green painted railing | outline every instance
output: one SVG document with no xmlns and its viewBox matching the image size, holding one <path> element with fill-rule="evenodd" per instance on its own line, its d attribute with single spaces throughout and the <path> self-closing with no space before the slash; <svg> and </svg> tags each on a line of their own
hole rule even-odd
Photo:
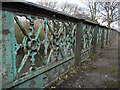
<svg viewBox="0 0 120 90">
<path fill-rule="evenodd" d="M 49 86 L 53 83 L 75 66 L 79 66 L 80 62 L 85 59 L 90 58 L 89 57 L 91 53 L 95 53 L 99 50 L 103 48 L 117 35 L 117 31 L 113 29 L 110 29 L 106 27 L 93 22 L 87 21 L 83 19 L 79 19 L 75 17 L 51 10 L 44 7 L 38 6 L 34 4 L 30 3 L 9 3 L 5 2 L 7 3 L 2 3 L 3 7 L 1 12 L 2 26 L 2 41 L 0 42 L 2 53 L 2 57 L 1 55 L 2 61 L 2 88 L 44 88 Z M 28 22 L 27 27 L 21 22 L 22 20 Z"/>
</svg>

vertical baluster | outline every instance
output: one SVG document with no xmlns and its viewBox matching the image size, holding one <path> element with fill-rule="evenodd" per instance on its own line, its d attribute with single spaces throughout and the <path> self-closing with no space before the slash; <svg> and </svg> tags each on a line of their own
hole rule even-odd
<svg viewBox="0 0 120 90">
<path fill-rule="evenodd" d="M 45 56 L 45 60 L 47 63 L 47 51 L 49 43 L 47 35 L 48 31 L 47 33 L 47 18 L 45 18 L 45 26 L 44 24 L 45 28 L 45 46 L 44 44 L 45 48 L 44 52 Z"/>
<path fill-rule="evenodd" d="M 102 32 L 101 43 L 101 48 L 104 48 L 104 37 L 105 31 L 103 27 Z"/>
<path fill-rule="evenodd" d="M 16 74 L 16 60 L 14 52 L 14 47 L 15 49 L 14 43 L 14 39 L 12 38 L 16 38 L 14 36 L 14 18 L 12 13 L 11 12 L 3 11 L 2 14 L 2 26 L 3 24 L 2 30 L 3 34 L 2 32 L 2 69 L 3 67 L 2 74 L 3 74 L 2 77 L 2 82 L 3 82 L 2 84 L 3 88 L 8 88 L 12 86 L 12 83 L 15 78 Z"/>
<path fill-rule="evenodd" d="M 82 44 L 82 35 L 83 27 L 83 23 L 79 21 L 78 23 L 77 21 L 77 25 L 76 38 L 76 42 L 75 55 L 75 67 L 79 66 L 80 60 L 81 62 L 81 58 Z"/>
<path fill-rule="evenodd" d="M 96 53 L 96 49 L 97 37 L 98 26 L 95 26 L 94 30 L 94 34 L 93 43 L 93 53 Z"/>
</svg>

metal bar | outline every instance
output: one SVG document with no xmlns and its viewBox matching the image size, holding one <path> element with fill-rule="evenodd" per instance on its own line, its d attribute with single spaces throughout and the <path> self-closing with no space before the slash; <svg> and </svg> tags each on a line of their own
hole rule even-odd
<svg viewBox="0 0 120 90">
<path fill-rule="evenodd" d="M 22 25 L 19 21 L 20 20 L 16 17 L 14 17 L 14 18 L 16 22 L 20 28 L 22 32 L 25 36 L 27 36 L 28 39 L 30 39 L 30 38 L 26 31 Z"/>
<path fill-rule="evenodd" d="M 2 18 L 3 16 L 2 21 L 3 19 L 2 23 L 3 27 L 2 25 L 2 32 L 5 32 L 3 33 L 2 34 L 2 57 L 1 56 L 0 58 L 2 58 L 2 68 L 3 68 L 2 71 L 2 88 L 7 88 L 11 87 L 12 83 L 13 82 L 16 70 L 15 61 L 14 54 L 15 56 L 13 49 L 14 48 L 13 43 L 14 45 L 13 41 L 12 36 L 13 38 L 14 25 L 14 21 L 13 14 L 9 12 L 2 12 Z"/>
<path fill-rule="evenodd" d="M 82 43 L 82 35 L 83 23 L 82 22 L 78 22 L 77 25 L 76 38 L 76 42 L 75 55 L 75 65 L 76 67 L 79 66 L 79 65 L 81 58 L 82 45 L 81 41 Z"/>
<path fill-rule="evenodd" d="M 28 54 L 25 55 L 22 61 L 18 70 L 18 74 L 20 72 L 28 58 L 30 54 L 28 51 Z"/>
<path fill-rule="evenodd" d="M 44 24 L 46 21 L 45 19 L 41 24 L 36 33 L 36 35 L 35 39 L 37 40 L 38 37 Z"/>
<path fill-rule="evenodd" d="M 34 3 L 26 2 L 28 3 L 22 2 L 2 2 L 2 9 L 5 10 L 9 11 L 22 13 L 34 15 L 42 17 L 45 17 L 51 19 L 57 19 L 63 21 L 70 21 L 77 22 L 81 20 L 82 21 L 87 24 L 96 25 L 98 25 L 100 27 L 104 27 L 108 29 L 108 27 L 97 24 L 99 23 L 93 22 L 91 21 L 86 19 L 80 18 L 80 19 L 71 15 L 65 13 L 52 9 L 44 7 L 45 6 L 38 5 Z M 114 29 L 113 29 L 111 30 L 118 31 Z"/>
<path fill-rule="evenodd" d="M 47 24 L 52 35 L 53 35 L 53 31 L 48 21 L 47 20 Z"/>
<path fill-rule="evenodd" d="M 18 2 L 2 2 L 2 4 L 3 8 L 1 9 L 15 12 L 17 12 L 29 14 L 36 15 L 37 16 L 51 18 L 61 20 L 68 21 L 72 21 L 76 22 L 78 19 L 75 17 L 61 12 L 51 9 L 45 7 L 32 3 Z"/>
<path fill-rule="evenodd" d="M 58 72 L 59 74 L 59 71 L 61 76 L 66 70 L 65 71 L 67 64 L 64 64 L 71 60 L 72 61 L 73 61 L 74 55 L 72 56 L 73 52 L 71 55 L 72 50 L 71 46 L 73 43 L 71 42 L 75 35 L 71 35 L 76 32 L 71 32 L 72 26 L 73 23 L 65 22 L 63 28 L 61 28 L 61 26 L 63 22 L 57 21 L 60 20 L 76 22 L 77 22 L 77 27 L 76 40 L 75 57 L 75 66 L 79 66 L 81 59 L 82 53 L 84 57 L 89 57 L 91 51 L 90 46 L 92 47 L 91 40 L 92 40 L 90 36 L 92 35 L 93 37 L 93 32 L 89 32 L 94 28 L 91 29 L 92 25 L 96 26 L 95 27 L 94 34 L 94 41 L 93 45 L 94 49 L 94 54 L 96 51 L 96 44 L 97 38 L 96 40 L 98 27 L 97 23 L 92 22 L 84 20 L 79 20 L 78 18 L 68 15 L 66 15 L 61 12 L 57 12 L 53 10 L 43 7 L 37 5 L 32 3 L 21 3 L 15 2 L 17 3 L 4 3 L 3 6 L 3 10 L 12 11 L 9 13 L 8 11 L 8 15 L 6 12 L 7 19 L 5 16 L 4 19 L 6 23 L 8 24 L 4 23 L 4 32 L 4 38 L 3 49 L 5 49 L 3 53 L 4 59 L 3 57 L 5 64 L 2 66 L 6 66 L 9 71 L 8 70 L 8 74 L 10 74 L 5 81 L 4 86 L 7 84 L 12 86 L 18 84 L 22 85 L 23 81 L 25 87 L 27 86 L 25 81 L 27 80 L 29 81 L 28 83 L 30 84 L 30 79 L 34 78 L 35 80 L 38 75 L 49 73 L 48 76 L 50 76 L 50 80 L 51 82 L 54 77 L 52 74 L 55 68 L 60 68 Z M 37 18 L 35 17 L 36 15 L 38 20 L 40 15 L 40 17 L 45 17 L 45 19 L 40 26 L 36 34 L 35 33 L 35 38 L 30 41 L 24 41 L 24 43 L 23 47 L 27 45 L 29 46 L 28 52 L 27 49 L 25 52 L 29 53 L 27 55 L 26 53 L 21 62 L 20 67 L 18 67 L 17 72 L 20 74 L 19 72 L 22 72 L 23 67 L 28 59 L 29 55 L 31 59 L 31 55 L 32 57 L 32 64 L 30 65 L 34 65 L 35 60 L 36 50 L 32 50 L 33 47 L 30 46 L 36 46 L 37 44 L 38 48 L 40 48 L 38 44 L 41 43 L 38 37 L 40 34 L 42 28 L 44 25 L 45 33 L 45 38 L 43 41 L 44 46 L 45 62 L 41 56 L 41 58 L 45 64 L 47 63 L 48 65 L 43 65 L 39 67 L 37 67 L 35 71 L 27 71 L 24 73 L 22 74 L 26 75 L 19 78 L 20 79 L 16 78 L 16 80 L 14 83 L 14 78 L 16 75 L 16 55 L 14 52 L 15 48 L 15 44 L 14 25 L 14 18 L 15 20 L 25 36 L 26 36 L 30 39 L 31 35 L 26 32 L 22 25 L 19 21 L 17 17 L 13 18 L 15 17 L 12 16 L 14 12 L 21 13 L 21 16 L 23 12 L 24 13 L 27 15 L 24 16 L 28 16 L 27 14 L 31 14 L 30 18 Z M 53 47 L 50 52 L 48 56 L 48 47 L 49 43 L 48 36 L 47 36 L 49 32 L 47 32 L 48 27 L 50 31 L 53 37 L 55 40 L 54 46 L 56 55 L 55 59 L 56 58 L 58 57 L 59 47 L 61 43 L 60 39 L 66 39 L 62 42 L 64 42 L 65 55 L 68 55 L 64 57 L 63 58 L 63 59 L 59 61 L 55 60 L 58 62 L 54 63 L 50 63 L 51 59 L 50 57 L 53 51 Z M 57 19 L 57 20 L 55 20 L 54 34 L 48 22 L 47 18 Z M 59 34 L 61 29 L 64 29 L 64 38 L 60 37 Z M 83 35 L 84 41 L 84 49 L 82 49 L 82 32 L 84 33 L 84 37 Z M 36 19 L 31 19 L 31 25 L 33 30 L 33 26 L 34 28 L 33 21 Z M 61 67 L 62 65 L 64 70 L 61 73 Z M 103 34 L 103 47 L 104 45 L 104 35 L 106 34 Z M 86 49 L 88 51 L 84 51 L 84 55 L 81 51 Z M 9 76 L 11 81 L 12 82 L 8 82 Z M 115 32 L 113 32 L 113 35 L 115 35 Z M 88 26 L 90 26 L 89 29 L 88 31 Z M 42 80 L 43 78 L 41 77 L 40 79 Z M 83 28 L 83 24 L 85 25 Z M 61 51 L 60 53 L 62 53 L 62 49 Z M 26 37 L 23 39 L 25 40 Z M 72 66 L 73 64 L 69 65 Z M 88 34 L 92 33 L 91 34 L 91 35 Z M 11 73 L 12 71 L 13 73 L 13 74 Z M 104 28 L 107 29 L 109 28 Z M 33 44 L 30 43 L 32 42 Z M 7 26 L 7 30 L 6 28 Z M 59 42 L 60 40 L 60 44 Z M 12 61 L 12 65 L 11 63 Z"/>
<path fill-rule="evenodd" d="M 60 65 L 68 61 L 69 61 L 74 58 L 74 55 L 70 57 L 68 57 L 60 62 L 58 62 L 54 64 L 52 64 L 47 67 L 46 66 L 42 68 L 41 68 L 38 70 L 37 70 L 31 74 L 29 74 L 13 82 L 13 86 L 18 85 L 16 84 L 22 83 L 29 79 L 41 74 L 53 68 L 55 68 L 55 67 Z"/>
<path fill-rule="evenodd" d="M 93 53 L 96 53 L 96 49 L 97 37 L 98 26 L 95 26 L 94 32 L 94 36 L 93 39 L 94 37 L 93 42 Z"/>
<path fill-rule="evenodd" d="M 108 36 L 109 34 L 108 33 L 109 29 L 105 29 L 107 30 L 106 40 L 106 44 L 108 44 L 109 40 L 108 42 Z"/>
<path fill-rule="evenodd" d="M 104 29 L 102 29 L 102 33 L 101 44 L 101 48 L 104 48 Z"/>
</svg>

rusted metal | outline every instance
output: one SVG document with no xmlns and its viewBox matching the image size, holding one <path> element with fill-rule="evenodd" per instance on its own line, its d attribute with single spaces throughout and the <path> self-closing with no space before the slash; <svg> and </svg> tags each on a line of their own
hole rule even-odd
<svg viewBox="0 0 120 90">
<path fill-rule="evenodd" d="M 2 40 L 0 43 L 2 43 L 2 52 L 3 56 L 1 57 L 2 59 L 3 70 L 2 75 L 3 80 L 2 87 L 5 88 L 43 88 L 47 87 L 57 80 L 59 78 L 69 71 L 75 65 L 77 66 L 83 60 L 87 59 L 93 51 L 93 48 L 97 50 L 96 45 L 101 45 L 98 47 L 104 47 L 106 44 L 107 39 L 106 38 L 106 32 L 107 27 L 99 25 L 98 23 L 89 21 L 84 19 L 79 19 L 75 17 L 50 9 L 31 3 L 15 2 L 3 2 L 2 4 L 3 6 L 2 13 L 2 27 L 3 25 L 2 32 Z M 27 26 L 27 29 L 20 23 L 17 17 L 18 16 L 24 17 L 28 22 L 29 20 L 29 26 Z M 22 35 L 17 38 L 16 35 L 16 31 L 17 33 L 22 30 L 23 37 L 21 41 L 23 42 L 19 43 L 18 44 L 18 40 Z M 108 37 L 115 37 L 116 31 L 111 29 L 111 35 Z M 39 27 L 35 30 L 35 21 L 37 20 L 40 19 L 38 23 L 39 23 Z M 14 19 L 20 28 L 20 30 L 15 30 L 15 26 Z"/>
</svg>

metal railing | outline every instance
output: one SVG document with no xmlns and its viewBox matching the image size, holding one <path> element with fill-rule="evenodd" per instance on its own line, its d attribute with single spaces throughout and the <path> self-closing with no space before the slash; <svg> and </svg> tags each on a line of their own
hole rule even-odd
<svg viewBox="0 0 120 90">
<path fill-rule="evenodd" d="M 83 60 L 88 59 L 91 53 L 95 53 L 99 50 L 103 48 L 117 35 L 117 31 L 113 29 L 110 29 L 104 26 L 102 26 L 94 22 L 89 21 L 84 19 L 79 19 L 75 17 L 56 11 L 31 3 L 14 2 L 4 2 L 6 3 L 2 3 L 2 42 L 0 42 L 2 45 L 2 87 L 5 88 L 44 88 L 50 85 L 57 80 L 58 80 L 58 78 L 62 76 L 75 66 L 79 66 L 79 63 Z M 29 23 L 29 26 L 25 27 L 20 20 L 21 17 Z M 14 27 L 17 25 L 17 29 Z M 38 25 L 38 28 L 34 27 Z"/>
</svg>

